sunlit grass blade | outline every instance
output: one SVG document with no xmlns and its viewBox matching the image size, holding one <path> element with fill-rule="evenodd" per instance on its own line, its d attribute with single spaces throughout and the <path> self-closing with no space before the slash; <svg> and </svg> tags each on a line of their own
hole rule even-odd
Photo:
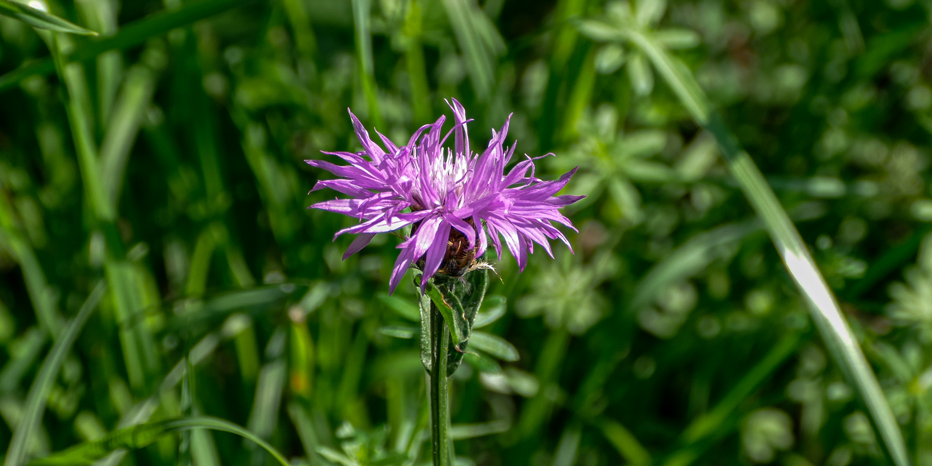
<svg viewBox="0 0 932 466">
<path fill-rule="evenodd" d="M 735 179 L 766 227 L 789 273 L 793 278 L 801 295 L 807 303 L 812 317 L 832 357 L 854 386 L 866 408 L 881 440 L 884 449 L 897 466 L 909 465 L 908 455 L 902 434 L 875 376 L 867 361 L 832 292 L 826 283 L 794 225 L 748 153 L 744 151 L 721 119 L 713 113 L 710 102 L 687 67 L 647 34 L 636 28 L 623 28 L 620 33 L 643 51 L 659 74 L 671 88 L 697 123 L 707 129 L 716 139 Z"/>
<path fill-rule="evenodd" d="M 0 0 L 0 15 L 11 17 L 37 28 L 42 29 L 59 32 L 83 35 L 97 35 L 97 32 L 81 27 L 61 18 L 29 6 L 5 0 Z"/>
<path fill-rule="evenodd" d="M 73 320 L 67 325 L 62 334 L 53 346 L 41 367 L 38 374 L 34 380 L 27 397 L 24 416 L 14 431 L 4 462 L 3 466 L 18 466 L 23 464 L 27 453 L 26 448 L 41 420 L 54 381 L 67 355 L 79 334 L 103 295 L 106 288 L 105 282 L 101 281 L 93 290 Z"/>
<path fill-rule="evenodd" d="M 147 446 L 165 435 L 187 430 L 201 428 L 231 433 L 242 437 L 256 443 L 264 449 L 283 466 L 290 466 L 285 457 L 269 444 L 245 429 L 228 421 L 210 417 L 190 417 L 184 418 L 153 422 L 119 430 L 98 441 L 81 444 L 44 458 L 32 460 L 29 464 L 33 466 L 80 466 L 90 464 L 115 450 L 122 449 L 137 449 Z"/>
<path fill-rule="evenodd" d="M 205 0 L 184 5 L 181 9 L 158 13 L 146 18 L 122 27 L 119 32 L 112 36 L 98 38 L 84 43 L 67 56 L 67 61 L 85 61 L 111 50 L 120 50 L 141 44 L 150 38 L 213 16 L 231 9 L 253 3 L 259 0 Z M 40 74 L 50 74 L 56 70 L 52 59 L 45 59 L 24 65 L 17 69 L 0 77 L 0 92 L 18 84 L 28 77 Z"/>
</svg>

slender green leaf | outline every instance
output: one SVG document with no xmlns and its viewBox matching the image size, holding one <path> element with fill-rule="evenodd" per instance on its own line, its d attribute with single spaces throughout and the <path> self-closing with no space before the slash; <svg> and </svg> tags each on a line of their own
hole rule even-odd
<svg viewBox="0 0 932 466">
<path fill-rule="evenodd" d="M 97 32 L 86 29 L 76 25 L 63 19 L 27 5 L 5 0 L 0 0 L 0 15 L 11 17 L 24 22 L 36 28 L 59 32 L 83 35 L 92 35 L 96 36 Z"/>
<path fill-rule="evenodd" d="M 490 325 L 500 319 L 507 312 L 507 300 L 504 296 L 488 296 L 484 301 L 483 309 L 478 313 L 473 325 L 473 328 L 481 328 Z"/>
<path fill-rule="evenodd" d="M 636 21 L 643 26 L 654 26 L 660 21 L 666 9 L 666 0 L 638 0 L 635 4 L 635 11 Z"/>
<path fill-rule="evenodd" d="M 500 337 L 480 331 L 472 332 L 471 338 L 471 342 L 474 348 L 485 352 L 492 356 L 505 361 L 512 362 L 516 361 L 520 358 L 517 349 L 510 343 Z"/>
<path fill-rule="evenodd" d="M 454 344 L 461 345 L 468 342 L 469 334 L 469 327 L 466 318 L 465 310 L 458 296 L 453 293 L 444 285 L 437 286 L 432 281 L 428 283 L 427 294 L 433 303 L 442 314 L 449 327 Z"/>
<path fill-rule="evenodd" d="M 54 382 L 63 363 L 73 344 L 102 297 L 106 289 L 105 281 L 101 281 L 92 291 L 74 319 L 65 328 L 60 338 L 56 341 L 42 365 L 30 389 L 26 402 L 24 416 L 16 427 L 4 460 L 4 466 L 18 466 L 23 464 L 27 453 L 26 448 L 39 425 Z"/>
<path fill-rule="evenodd" d="M 450 435 L 455 440 L 461 440 L 489 435 L 506 432 L 510 429 L 511 423 L 506 420 L 502 420 L 484 423 L 472 424 L 458 424 L 452 425 Z"/>
<path fill-rule="evenodd" d="M 627 67 L 628 75 L 631 81 L 635 93 L 642 96 L 650 94 L 653 89 L 654 83 L 653 75 L 642 53 L 632 53 L 628 61 Z"/>
<path fill-rule="evenodd" d="M 396 295 L 389 295 L 385 293 L 378 293 L 375 297 L 390 309 L 394 311 L 400 316 L 414 322 L 421 322 L 421 315 L 417 306 L 407 300 Z"/>
<path fill-rule="evenodd" d="M 102 178 L 107 197 L 112 209 L 116 210 L 130 152 L 145 113 L 149 108 L 155 86 L 155 73 L 146 65 L 138 65 L 130 69 L 117 100 L 100 150 Z"/>
<path fill-rule="evenodd" d="M 381 115 L 372 54 L 371 29 L 371 0 L 352 0 L 353 17 L 355 30 L 356 49 L 360 70 L 361 82 L 368 107 L 368 112 L 376 127 L 385 127 Z"/>
<path fill-rule="evenodd" d="M 380 333 L 387 336 L 404 339 L 411 339 L 420 334 L 420 328 L 409 326 L 387 326 L 380 329 Z"/>
<path fill-rule="evenodd" d="M 653 266 L 647 274 L 642 278 L 629 302 L 628 306 L 629 312 L 636 312 L 653 303 L 654 299 L 674 284 L 694 275 L 704 269 L 713 261 L 727 252 L 727 246 L 738 244 L 744 237 L 761 228 L 760 223 L 754 220 L 722 226 L 694 236 L 670 254 L 662 261 Z"/>
<path fill-rule="evenodd" d="M 81 444 L 44 458 L 32 460 L 29 464 L 33 466 L 80 466 L 90 464 L 117 449 L 138 449 L 146 446 L 166 435 L 176 432 L 200 428 L 231 433 L 240 436 L 257 444 L 267 451 L 283 466 L 290 466 L 284 456 L 268 443 L 245 429 L 226 420 L 203 416 L 152 422 L 115 431 L 102 440 Z"/>
<path fill-rule="evenodd" d="M 170 11 L 164 11 L 122 27 L 114 36 L 102 37 L 89 41 L 74 49 L 65 59 L 70 62 L 90 60 L 105 52 L 112 50 L 123 50 L 143 43 L 150 38 L 213 16 L 231 9 L 253 3 L 259 0 L 205 0 L 191 3 L 186 3 L 184 7 Z M 55 64 L 51 58 L 24 65 L 17 69 L 0 77 L 0 91 L 11 88 L 31 76 L 49 74 L 55 72 Z"/>
<path fill-rule="evenodd" d="M 482 372 L 497 374 L 503 373 L 501 367 L 493 360 L 484 355 L 474 352 L 466 352 L 464 358 L 464 360 L 476 369 Z"/>
<path fill-rule="evenodd" d="M 482 99 L 486 99 L 491 96 L 495 78 L 496 56 L 504 50 L 505 46 L 501 38 L 482 9 L 476 4 L 475 0 L 442 0 L 442 4 L 446 11 L 447 16 L 456 36 L 457 41 L 466 59 L 469 76 L 476 94 Z"/>
<path fill-rule="evenodd" d="M 618 422 L 608 419 L 603 419 L 597 423 L 603 434 L 629 464 L 637 466 L 650 464 L 651 460 L 650 454 L 647 450 L 635 437 L 630 431 Z"/>
</svg>

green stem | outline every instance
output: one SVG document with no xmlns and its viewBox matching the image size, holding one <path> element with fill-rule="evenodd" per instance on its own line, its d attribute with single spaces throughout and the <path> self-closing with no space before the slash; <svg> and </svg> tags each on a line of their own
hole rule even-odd
<svg viewBox="0 0 932 466">
<path fill-rule="evenodd" d="M 447 358 L 450 338 L 449 331 L 442 315 L 434 304 L 431 304 L 430 321 L 431 365 L 432 370 L 428 377 L 428 388 L 430 399 L 431 419 L 432 456 L 434 466 L 449 466 L 451 462 L 452 445 L 449 435 L 448 381 L 446 375 Z"/>
</svg>

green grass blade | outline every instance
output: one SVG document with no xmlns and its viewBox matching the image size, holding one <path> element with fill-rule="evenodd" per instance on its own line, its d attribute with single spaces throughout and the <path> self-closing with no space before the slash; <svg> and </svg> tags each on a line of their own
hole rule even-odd
<svg viewBox="0 0 932 466">
<path fill-rule="evenodd" d="M 375 81 L 371 39 L 371 0 L 352 0 L 353 15 L 357 56 L 359 65 L 361 70 L 360 77 L 368 108 L 368 113 L 376 128 L 385 128 L 379 108 L 377 86 Z"/>
<path fill-rule="evenodd" d="M 235 434 L 256 443 L 268 452 L 283 466 L 290 466 L 285 457 L 269 444 L 245 429 L 226 420 L 204 416 L 158 421 L 122 429 L 112 433 L 102 440 L 84 443 L 44 458 L 32 460 L 29 464 L 33 466 L 78 466 L 90 464 L 115 450 L 122 449 L 137 449 L 147 446 L 165 435 L 186 430 L 202 428 Z"/>
<path fill-rule="evenodd" d="M 503 51 L 505 47 L 495 28 L 483 11 L 473 0 L 446 0 L 442 2 L 459 45 L 466 59 L 468 72 L 477 96 L 483 100 L 487 99 L 491 96 L 495 82 L 495 75 L 496 55 Z"/>
<path fill-rule="evenodd" d="M 40 423 L 54 381 L 70 349 L 106 290 L 106 283 L 102 280 L 93 290 L 75 317 L 67 326 L 46 357 L 31 387 L 26 400 L 24 417 L 16 427 L 3 464 L 5 466 L 18 466 L 24 463 L 27 445 Z"/>
<path fill-rule="evenodd" d="M 897 466 L 909 465 L 908 454 L 902 434 L 877 380 L 840 309 L 837 301 L 823 278 L 794 225 L 748 153 L 741 149 L 737 141 L 719 117 L 713 114 L 709 101 L 688 68 L 647 35 L 636 29 L 625 29 L 626 36 L 648 56 L 655 68 L 679 98 L 696 122 L 711 132 L 718 142 L 733 176 L 765 225 L 787 269 L 807 303 L 812 317 L 833 358 L 854 386 L 867 409 L 880 437 L 884 449 Z"/>
<path fill-rule="evenodd" d="M 111 209 L 116 210 L 124 176 L 131 148 L 140 127 L 144 114 L 148 110 L 155 87 L 155 75 L 146 65 L 137 65 L 130 69 L 117 100 L 101 146 L 100 161 L 105 194 L 111 205 Z"/>
<path fill-rule="evenodd" d="M 797 351 L 802 338 L 794 333 L 783 337 L 746 375 L 740 379 L 713 409 L 695 419 L 683 432 L 680 438 L 681 448 L 673 453 L 663 462 L 663 466 L 687 466 L 697 460 L 705 449 L 711 444 L 707 441 L 726 431 L 722 426 L 732 417 L 740 405 L 744 402 L 791 356 Z"/>
<path fill-rule="evenodd" d="M 665 259 L 651 268 L 638 285 L 628 305 L 629 312 L 636 313 L 646 306 L 652 304 L 655 298 L 669 289 L 670 285 L 694 275 L 705 268 L 716 259 L 722 255 L 721 248 L 726 245 L 734 244 L 761 227 L 757 221 L 747 221 L 721 226 L 695 235 L 674 251 Z"/>
<path fill-rule="evenodd" d="M 650 454 L 646 449 L 626 427 L 619 423 L 610 419 L 605 418 L 596 423 L 598 427 L 623 458 L 631 465 L 647 465 L 651 463 L 651 458 Z"/>
<path fill-rule="evenodd" d="M 59 32 L 83 35 L 91 35 L 96 36 L 98 32 L 83 28 L 63 19 L 32 7 L 10 1 L 0 0 L 0 15 L 7 16 L 18 20 L 28 24 L 36 28 Z"/>
<path fill-rule="evenodd" d="M 49 287 L 46 276 L 32 247 L 16 222 L 12 204 L 6 196 L 0 196 L 0 246 L 9 251 L 20 265 L 27 290 L 40 326 L 54 338 L 58 338 L 62 330 L 62 319 L 48 291 Z M 0 182 L 0 191 L 5 187 Z"/>
<path fill-rule="evenodd" d="M 154 414 L 160 403 L 170 391 L 174 390 L 187 374 L 189 367 L 193 367 L 199 364 L 217 349 L 220 339 L 216 332 L 206 336 L 193 346 L 187 357 L 175 364 L 158 386 L 157 392 L 149 397 L 133 406 L 120 421 L 118 427 L 127 428 L 144 423 Z M 96 463 L 96 466 L 118 466 L 126 455 L 126 450 L 117 450 Z"/>
<path fill-rule="evenodd" d="M 113 36 L 103 37 L 84 43 L 67 56 L 67 61 L 85 61 L 111 50 L 121 50 L 144 43 L 148 39 L 238 7 L 253 3 L 259 0 L 205 0 L 189 4 L 177 10 L 161 12 L 125 26 Z M 30 76 L 49 74 L 55 72 L 55 66 L 51 58 L 28 64 L 0 77 L 0 92 L 18 84 Z"/>
</svg>

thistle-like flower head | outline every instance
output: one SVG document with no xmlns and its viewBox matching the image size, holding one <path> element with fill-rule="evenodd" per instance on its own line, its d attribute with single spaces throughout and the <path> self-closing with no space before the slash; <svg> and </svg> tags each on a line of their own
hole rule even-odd
<svg viewBox="0 0 932 466">
<path fill-rule="evenodd" d="M 390 283 L 392 293 L 410 265 L 417 264 L 422 270 L 421 288 L 437 272 L 455 276 L 486 252 L 490 239 L 501 261 L 501 236 L 522 271 L 536 242 L 553 258 L 549 240 L 559 239 L 572 249 L 568 240 L 551 222 L 561 224 L 576 231 L 569 219 L 558 210 L 583 198 L 569 195 L 555 196 L 568 182 L 576 170 L 572 170 L 555 181 L 543 181 L 534 176 L 534 158 L 527 157 L 505 173 L 505 169 L 516 147 L 505 148 L 508 120 L 499 133 L 494 130 L 487 148 L 479 155 L 470 151 L 465 110 L 455 98 L 450 105 L 455 119 L 453 148 L 444 148 L 449 132 L 441 138 L 445 116 L 417 130 L 404 147 L 397 145 L 376 131 L 386 149 L 376 144 L 356 117 L 350 112 L 356 135 L 364 150 L 358 153 L 340 152 L 323 152 L 339 157 L 351 165 L 343 166 L 320 160 L 305 160 L 309 165 L 327 170 L 340 178 L 319 181 L 311 191 L 330 188 L 348 196 L 314 204 L 309 207 L 345 214 L 359 219 L 361 223 L 337 232 L 334 239 L 345 232 L 358 235 L 344 254 L 344 259 L 364 248 L 376 234 L 391 232 L 412 224 L 412 232 L 398 247 L 401 251 L 395 263 Z"/>
</svg>

